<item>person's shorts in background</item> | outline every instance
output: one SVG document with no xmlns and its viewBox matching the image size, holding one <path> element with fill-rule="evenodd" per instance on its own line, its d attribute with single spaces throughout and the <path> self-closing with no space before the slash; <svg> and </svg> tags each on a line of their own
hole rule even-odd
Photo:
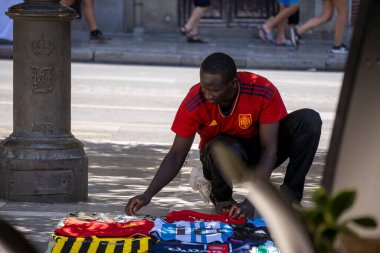
<svg viewBox="0 0 380 253">
<path fill-rule="evenodd" d="M 288 17 L 288 24 L 291 25 L 298 25 L 299 23 L 299 19 L 300 13 L 299 8 L 295 13 Z"/>
<path fill-rule="evenodd" d="M 78 14 L 77 19 L 81 19 L 81 0 L 76 0 L 70 7 L 74 9 L 77 13 Z"/>
<path fill-rule="evenodd" d="M 299 4 L 299 0 L 277 0 L 278 3 L 282 3 L 285 7 L 289 7 L 290 5 Z"/>
<path fill-rule="evenodd" d="M 211 0 L 193 0 L 194 6 L 199 7 L 209 7 L 211 4 Z"/>
</svg>

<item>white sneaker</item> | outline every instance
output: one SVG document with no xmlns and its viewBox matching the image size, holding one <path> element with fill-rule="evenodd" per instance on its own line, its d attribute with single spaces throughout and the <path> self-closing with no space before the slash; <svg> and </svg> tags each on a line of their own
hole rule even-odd
<svg viewBox="0 0 380 253">
<path fill-rule="evenodd" d="M 347 46 L 343 44 L 339 46 L 333 46 L 331 50 L 332 53 L 339 54 L 348 54 L 349 50 Z"/>
<path fill-rule="evenodd" d="M 208 203 L 212 202 L 210 198 L 211 189 L 211 185 L 210 181 L 205 178 L 204 179 L 203 170 L 201 166 L 197 166 L 199 167 L 193 167 L 191 173 L 189 181 L 190 185 L 191 186 L 193 190 L 199 191 L 201 199 L 206 203 L 208 204 Z"/>
<path fill-rule="evenodd" d="M 298 37 L 296 33 L 295 27 L 291 27 L 290 30 L 290 40 L 294 48 L 297 49 L 298 47 Z"/>
</svg>

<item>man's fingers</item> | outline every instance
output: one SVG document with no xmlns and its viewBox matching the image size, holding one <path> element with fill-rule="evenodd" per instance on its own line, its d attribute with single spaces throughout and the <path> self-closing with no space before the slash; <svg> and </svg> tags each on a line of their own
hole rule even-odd
<svg viewBox="0 0 380 253">
<path fill-rule="evenodd" d="M 229 217 L 232 219 L 236 219 L 240 216 L 241 212 L 241 209 L 238 207 L 234 205 L 235 206 L 232 206 L 229 213 Z"/>
<path fill-rule="evenodd" d="M 140 199 L 136 199 L 133 206 L 132 211 L 133 211 L 133 215 L 135 216 L 137 215 L 137 211 L 141 209 L 141 207 L 142 207 L 147 204 L 143 201 L 145 200 Z"/>
<path fill-rule="evenodd" d="M 128 203 L 125 209 L 125 211 L 127 214 L 128 215 L 135 215 L 133 214 L 134 210 L 133 212 L 134 206 L 133 208 L 133 203 Z"/>
<path fill-rule="evenodd" d="M 137 202 L 133 208 L 132 207 L 132 212 L 135 217 L 137 214 L 136 212 L 141 208 L 141 207 Z"/>
<path fill-rule="evenodd" d="M 128 215 L 132 215 L 134 216 L 136 215 L 136 211 L 138 211 L 140 209 L 141 205 L 141 200 L 137 199 L 131 199 L 128 203 L 125 209 L 125 210 Z M 140 208 L 139 206 L 140 203 Z"/>
<path fill-rule="evenodd" d="M 236 205 L 232 205 L 229 211 L 229 217 L 233 218 L 232 217 L 234 213 L 235 213 L 237 209 L 239 209 Z"/>
<path fill-rule="evenodd" d="M 136 213 L 140 208 L 141 206 L 140 201 L 135 201 L 133 204 L 132 208 L 131 208 L 133 216 L 134 215 L 136 215 Z"/>
<path fill-rule="evenodd" d="M 249 219 L 253 218 L 254 214 L 254 209 L 253 211 L 249 208 L 242 208 L 241 214 L 239 218 L 242 218 Z"/>
<path fill-rule="evenodd" d="M 254 214 L 254 210 L 252 214 L 252 212 L 251 208 L 243 205 L 233 205 L 230 210 L 229 215 L 230 218 L 233 219 L 237 219 L 252 218 Z"/>
</svg>

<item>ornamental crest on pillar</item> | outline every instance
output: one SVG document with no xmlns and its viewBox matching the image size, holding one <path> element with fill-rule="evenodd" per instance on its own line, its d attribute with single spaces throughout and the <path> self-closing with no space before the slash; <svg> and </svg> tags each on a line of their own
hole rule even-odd
<svg viewBox="0 0 380 253">
<path fill-rule="evenodd" d="M 53 52 L 54 48 L 54 44 L 52 41 L 46 40 L 44 38 L 44 34 L 41 34 L 39 39 L 37 40 L 32 41 L 31 46 L 33 54 L 37 55 L 38 56 L 48 56 Z"/>
<path fill-rule="evenodd" d="M 39 93 L 47 93 L 51 91 L 53 87 L 52 86 L 52 82 L 54 77 L 53 73 L 54 69 L 53 67 L 39 67 L 33 66 L 32 69 L 32 76 L 33 74 L 32 80 L 33 78 L 32 89 L 33 91 Z"/>
</svg>

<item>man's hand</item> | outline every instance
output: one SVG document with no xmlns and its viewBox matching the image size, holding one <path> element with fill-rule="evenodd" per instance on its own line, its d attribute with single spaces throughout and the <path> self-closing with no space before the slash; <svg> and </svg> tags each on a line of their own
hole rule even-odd
<svg viewBox="0 0 380 253">
<path fill-rule="evenodd" d="M 246 199 L 243 202 L 235 204 L 230 208 L 229 213 L 229 218 L 234 219 L 240 219 L 245 218 L 249 219 L 253 218 L 255 211 L 255 209 L 251 203 Z"/>
<path fill-rule="evenodd" d="M 134 197 L 129 200 L 125 208 L 125 211 L 127 215 L 128 215 L 136 216 L 137 214 L 136 213 L 140 208 L 149 204 L 151 200 L 151 197 L 146 196 L 145 194 L 141 194 Z"/>
</svg>

